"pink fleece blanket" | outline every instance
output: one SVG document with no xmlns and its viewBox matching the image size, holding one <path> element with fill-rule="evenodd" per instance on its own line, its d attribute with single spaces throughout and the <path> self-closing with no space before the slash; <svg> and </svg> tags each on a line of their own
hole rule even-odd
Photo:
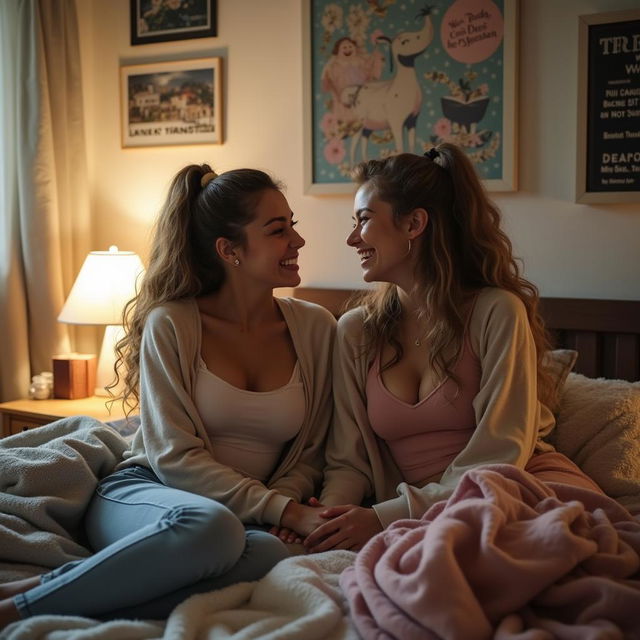
<svg viewBox="0 0 640 640">
<path fill-rule="evenodd" d="M 492 465 L 467 472 L 449 501 L 435 504 L 421 520 L 401 520 L 371 540 L 359 554 L 354 565 L 343 572 L 340 584 L 347 595 L 356 627 L 364 639 L 428 640 L 437 638 L 469 640 L 490 638 L 528 640 L 573 639 L 578 640 L 640 638 L 640 523 L 616 502 L 601 493 L 560 483 L 544 483 L 532 475 L 511 465 Z"/>
</svg>

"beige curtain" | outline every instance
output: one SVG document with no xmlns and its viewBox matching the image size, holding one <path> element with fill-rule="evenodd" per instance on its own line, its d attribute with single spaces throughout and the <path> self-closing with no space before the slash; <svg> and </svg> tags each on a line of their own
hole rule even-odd
<svg viewBox="0 0 640 640">
<path fill-rule="evenodd" d="M 75 346 L 75 337 L 68 326 L 57 322 L 58 313 L 88 250 L 91 236 L 84 133 L 79 42 L 75 0 L 0 0 L 0 343 L 0 400 L 26 397 L 31 375 L 50 369 L 52 354 L 71 351 Z"/>
</svg>

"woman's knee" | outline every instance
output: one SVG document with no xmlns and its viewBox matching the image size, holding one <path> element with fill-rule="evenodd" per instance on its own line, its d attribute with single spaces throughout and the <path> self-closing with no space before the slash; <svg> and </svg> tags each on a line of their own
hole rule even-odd
<svg viewBox="0 0 640 640">
<path fill-rule="evenodd" d="M 224 506 L 213 501 L 196 505 L 187 505 L 173 509 L 166 515 L 173 525 L 179 529 L 183 540 L 183 552 L 196 555 L 205 563 L 207 557 L 215 558 L 216 562 L 223 561 L 225 565 L 232 566 L 241 556 L 245 548 L 245 532 L 243 524 L 234 513 Z"/>
<path fill-rule="evenodd" d="M 277 537 L 264 531 L 254 530 L 246 531 L 246 553 L 250 558 L 250 562 L 256 574 L 254 579 L 258 579 L 267 574 L 280 561 L 290 557 L 289 551 L 284 543 Z"/>
</svg>

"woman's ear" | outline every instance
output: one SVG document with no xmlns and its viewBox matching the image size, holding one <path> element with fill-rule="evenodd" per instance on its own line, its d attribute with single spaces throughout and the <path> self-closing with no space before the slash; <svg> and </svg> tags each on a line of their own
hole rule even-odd
<svg viewBox="0 0 640 640">
<path fill-rule="evenodd" d="M 427 211 L 423 208 L 416 208 L 410 212 L 406 218 L 407 230 L 410 239 L 413 239 L 421 235 L 425 230 L 427 226 L 429 216 Z"/>
<path fill-rule="evenodd" d="M 216 251 L 218 255 L 221 259 L 229 264 L 233 265 L 237 259 L 236 252 L 234 246 L 229 239 L 221 237 L 216 239 L 215 246 Z"/>
</svg>

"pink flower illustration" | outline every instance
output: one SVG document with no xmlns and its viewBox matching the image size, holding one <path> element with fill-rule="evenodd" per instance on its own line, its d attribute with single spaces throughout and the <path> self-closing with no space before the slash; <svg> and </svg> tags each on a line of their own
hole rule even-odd
<svg viewBox="0 0 640 640">
<path fill-rule="evenodd" d="M 320 122 L 320 127 L 322 131 L 326 138 L 332 138 L 336 136 L 337 131 L 336 131 L 338 123 L 337 119 L 333 113 L 326 112 L 323 116 Z"/>
<path fill-rule="evenodd" d="M 434 133 L 440 138 L 446 138 L 450 136 L 452 129 L 450 120 L 446 118 L 440 118 L 435 124 L 433 128 Z"/>
<path fill-rule="evenodd" d="M 324 149 L 324 157 L 329 164 L 337 165 L 341 163 L 345 156 L 346 152 L 345 147 L 341 139 L 333 138 L 329 140 Z"/>
</svg>

